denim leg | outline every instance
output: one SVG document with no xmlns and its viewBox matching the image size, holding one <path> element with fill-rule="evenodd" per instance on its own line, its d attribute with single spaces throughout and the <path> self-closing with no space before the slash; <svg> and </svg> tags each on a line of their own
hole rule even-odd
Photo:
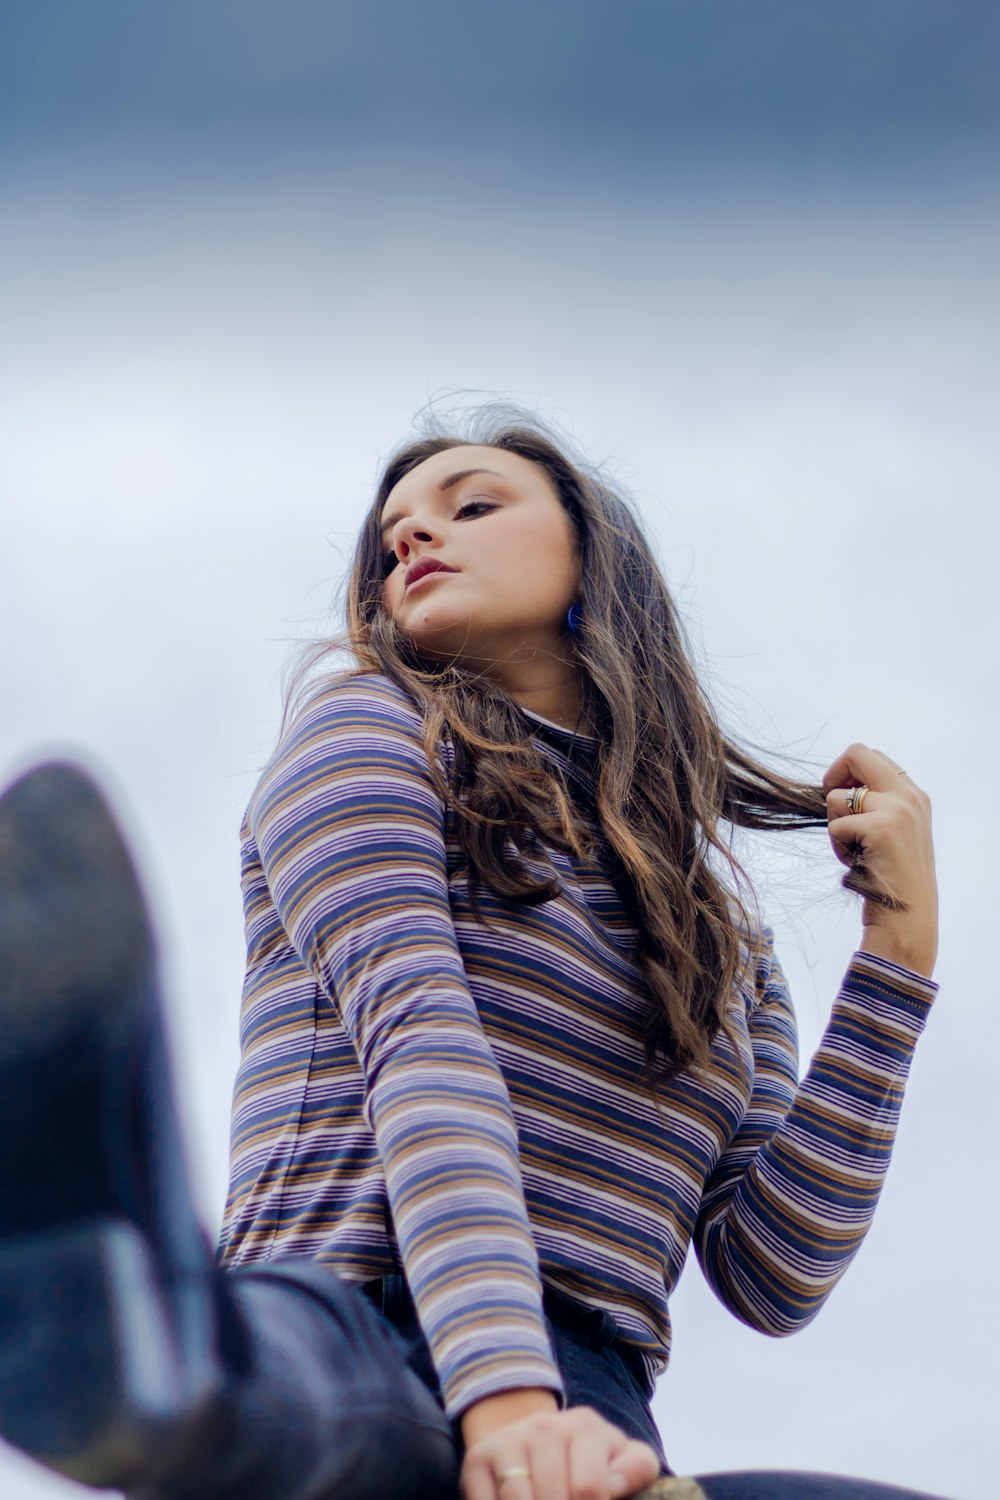
<svg viewBox="0 0 1000 1500">
<path fill-rule="evenodd" d="M 223 1362 L 229 1379 L 210 1435 L 130 1494 L 134 1500 L 349 1500 L 457 1500 L 460 1461 L 444 1411 L 406 1363 L 406 1349 L 364 1296 L 325 1268 L 309 1261 L 274 1261 L 262 1267 L 223 1274 Z"/>
<path fill-rule="evenodd" d="M 629 1436 L 646 1442 L 660 1455 L 662 1475 L 671 1475 L 637 1365 L 618 1338 L 614 1317 L 598 1309 L 587 1308 L 546 1287 L 543 1304 L 553 1352 L 564 1380 L 568 1405 L 590 1405 Z M 869 1481 L 812 1473 L 761 1471 L 696 1476 L 706 1500 L 936 1500 L 935 1496 Z M 409 1365 L 430 1391 L 440 1398 L 436 1373 L 403 1277 L 396 1274 L 364 1288 L 405 1345 Z M 461 1438 L 456 1430 L 456 1444 L 460 1447 Z"/>
<path fill-rule="evenodd" d="M 783 1471 L 741 1472 L 696 1476 L 707 1500 L 936 1500 L 932 1495 L 860 1479 L 845 1478 L 826 1474 Z"/>
<path fill-rule="evenodd" d="M 662 1474 L 671 1474 L 664 1457 L 662 1442 L 635 1367 L 616 1341 L 618 1330 L 613 1316 L 600 1310 L 587 1308 L 547 1288 L 544 1292 L 544 1310 L 552 1351 L 564 1380 L 568 1405 L 589 1405 L 629 1436 L 648 1443 L 660 1457 Z M 403 1275 L 394 1275 L 368 1285 L 365 1291 L 405 1345 L 410 1366 L 440 1403 L 441 1395 L 436 1373 Z M 461 1432 L 455 1423 L 455 1442 L 461 1448 Z"/>
<path fill-rule="evenodd" d="M 563 1327 L 557 1315 L 549 1318 L 551 1340 L 564 1381 L 568 1405 L 590 1405 L 628 1436 L 649 1444 L 659 1456 L 662 1474 L 669 1475 L 671 1471 L 665 1459 L 662 1441 L 648 1402 L 630 1365 L 613 1339 L 606 1342 L 587 1338 L 577 1329 Z"/>
</svg>

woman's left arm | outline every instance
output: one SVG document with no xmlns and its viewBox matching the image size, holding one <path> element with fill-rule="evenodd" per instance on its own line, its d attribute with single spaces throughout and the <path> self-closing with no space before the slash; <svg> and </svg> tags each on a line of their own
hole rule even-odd
<svg viewBox="0 0 1000 1500">
<path fill-rule="evenodd" d="M 752 1326 L 773 1335 L 789 1334 L 812 1319 L 856 1253 L 872 1220 L 889 1161 L 912 1052 L 937 988 L 927 976 L 936 953 L 936 902 L 927 800 L 884 755 L 855 745 L 832 765 L 824 781 L 831 813 L 830 833 L 839 857 L 857 871 L 864 862 L 859 884 L 891 896 L 891 905 L 875 894 L 865 897 L 862 942 L 847 971 L 826 1030 L 805 1078 L 798 1085 L 796 1027 L 786 983 L 765 933 L 757 966 L 758 1001 L 749 1022 L 755 1082 L 745 1118 L 707 1182 L 696 1229 L 696 1249 L 707 1278 L 725 1305 Z M 860 814 L 845 811 L 849 788 L 869 785 Z"/>
</svg>

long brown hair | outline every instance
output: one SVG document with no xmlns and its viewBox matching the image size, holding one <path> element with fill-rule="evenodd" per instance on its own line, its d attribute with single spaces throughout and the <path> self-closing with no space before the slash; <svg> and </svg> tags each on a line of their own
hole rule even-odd
<svg viewBox="0 0 1000 1500">
<path fill-rule="evenodd" d="M 707 1061 L 711 1041 L 725 1022 L 726 1003 L 747 962 L 747 884 L 731 847 L 730 828 L 789 829 L 826 825 L 825 801 L 819 786 L 785 778 L 725 737 L 696 675 L 678 615 L 652 552 L 626 500 L 602 474 L 570 459 L 546 428 L 526 413 L 485 408 L 463 434 L 435 433 L 399 448 L 388 461 L 357 541 L 348 587 L 346 642 L 360 670 L 385 674 L 422 706 L 430 764 L 445 737 L 454 746 L 453 778 L 441 788 L 454 810 L 472 889 L 486 887 L 505 899 L 535 903 L 555 895 L 557 878 L 538 878 L 525 859 L 540 838 L 579 855 L 590 852 L 590 839 L 552 765 L 532 741 L 530 723 L 502 688 L 458 660 L 440 664 L 423 658 L 382 607 L 385 550 L 379 524 L 386 498 L 402 477 L 436 452 L 470 443 L 492 445 L 536 463 L 547 472 L 575 527 L 580 547 L 582 624 L 575 637 L 587 716 L 599 740 L 598 820 L 632 904 L 640 933 L 635 954 L 651 996 L 645 1039 L 647 1083 L 654 1084 Z M 334 644 L 309 659 L 313 666 Z"/>
</svg>

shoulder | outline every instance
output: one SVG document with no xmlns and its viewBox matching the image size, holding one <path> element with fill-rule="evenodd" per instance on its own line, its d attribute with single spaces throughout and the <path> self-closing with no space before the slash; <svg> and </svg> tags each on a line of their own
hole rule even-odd
<svg viewBox="0 0 1000 1500">
<path fill-rule="evenodd" d="M 401 686 L 389 678 L 378 674 L 345 672 L 324 679 L 298 704 L 288 718 L 270 762 L 271 766 L 305 754 L 351 753 L 351 746 L 362 754 L 377 755 L 380 746 L 424 746 L 424 720 L 420 705 Z"/>
<path fill-rule="evenodd" d="M 380 726 L 422 734 L 423 716 L 417 701 L 389 677 L 373 673 L 345 672 L 322 680 L 294 711 L 282 737 L 282 741 L 304 732 L 308 734 L 327 728 L 348 733 L 351 727 Z"/>
<path fill-rule="evenodd" d="M 430 784 L 433 779 L 424 745 L 424 721 L 418 704 L 397 684 L 383 675 L 346 672 L 323 680 L 297 705 L 261 775 L 251 801 L 251 814 L 293 798 L 297 803 L 304 798 L 355 795 L 360 784 L 377 778 Z"/>
</svg>

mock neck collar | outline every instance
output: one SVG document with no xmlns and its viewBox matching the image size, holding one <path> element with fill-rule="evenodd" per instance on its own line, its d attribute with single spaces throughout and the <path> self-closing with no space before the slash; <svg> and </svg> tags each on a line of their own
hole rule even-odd
<svg viewBox="0 0 1000 1500">
<path fill-rule="evenodd" d="M 581 745 L 596 748 L 599 742 L 596 737 L 579 731 L 568 728 L 527 709 L 522 707 L 522 711 L 529 720 L 555 735 L 561 737 L 569 744 L 575 742 Z"/>
</svg>

